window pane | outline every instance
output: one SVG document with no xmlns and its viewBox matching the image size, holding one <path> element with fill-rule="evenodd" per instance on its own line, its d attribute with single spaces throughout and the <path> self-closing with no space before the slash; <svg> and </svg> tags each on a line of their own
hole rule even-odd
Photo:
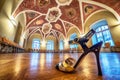
<svg viewBox="0 0 120 80">
<path fill-rule="evenodd" d="M 111 46 L 114 46 L 114 42 L 113 41 L 109 30 L 108 25 L 104 25 L 100 27 L 97 27 L 96 29 L 96 33 L 94 37 L 94 38 L 97 38 L 93 40 L 98 42 L 94 42 L 92 43 L 96 43 L 102 41 L 103 41 L 103 47 L 105 43 L 108 42 L 109 42 Z M 95 37 L 95 36 L 96 36 L 97 37 Z M 93 38 L 92 37 L 92 39 L 93 39 Z"/>
<path fill-rule="evenodd" d="M 108 29 L 108 25 L 103 26 L 106 28 L 104 29 Z"/>
<path fill-rule="evenodd" d="M 40 49 L 40 40 L 38 39 L 33 39 L 32 44 L 32 49 Z"/>
<path fill-rule="evenodd" d="M 102 26 L 97 29 L 95 30 L 97 30 L 96 35 L 97 40 L 98 42 L 103 41 L 104 44 L 102 45 L 104 46 L 105 43 L 108 42 L 111 44 L 112 47 L 114 44 L 112 40 L 112 38 L 110 32 L 108 28 L 108 26 Z M 101 28 L 101 29 L 100 30 L 100 28 Z"/>
<path fill-rule="evenodd" d="M 63 40 L 60 40 L 59 45 L 59 50 L 63 50 L 64 48 L 64 44 Z"/>
<path fill-rule="evenodd" d="M 107 41 L 111 40 L 111 36 L 109 31 L 107 30 L 103 32 L 103 33 L 105 40 L 106 41 Z"/>
<path fill-rule="evenodd" d="M 113 42 L 112 38 L 109 28 L 110 27 L 106 24 L 108 24 L 106 20 L 102 20 L 98 22 L 93 25 L 92 24 L 92 29 L 93 29 L 97 32 L 95 34 L 92 38 L 93 45 L 94 44 L 95 44 L 100 41 L 103 41 L 103 47 L 106 42 L 109 42 L 111 46 L 114 46 L 114 42 Z"/>
<path fill-rule="evenodd" d="M 47 50 L 54 50 L 54 41 L 50 40 L 48 40 L 47 43 Z"/>
<path fill-rule="evenodd" d="M 101 26 L 102 30 L 105 30 L 105 26 Z"/>
<path fill-rule="evenodd" d="M 75 33 L 70 36 L 70 40 L 75 40 L 73 39 L 77 38 L 77 34 Z"/>
<path fill-rule="evenodd" d="M 70 40 L 75 40 L 73 39 L 77 38 L 77 34 L 75 33 L 74 33 L 70 36 Z M 70 44 L 70 48 L 72 49 L 73 48 L 78 48 L 78 45 L 76 44 Z"/>
</svg>

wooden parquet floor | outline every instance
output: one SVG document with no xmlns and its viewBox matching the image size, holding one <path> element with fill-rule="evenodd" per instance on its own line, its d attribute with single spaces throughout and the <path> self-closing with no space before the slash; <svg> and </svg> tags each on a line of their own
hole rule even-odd
<svg viewBox="0 0 120 80">
<path fill-rule="evenodd" d="M 61 61 L 69 57 L 72 57 L 76 59 L 76 61 L 81 54 L 82 53 L 7 53 L 5 54 L 0 54 L 0 80 L 120 80 L 120 54 L 118 53 L 101 53 L 100 56 L 100 61 L 102 69 L 103 76 L 98 76 L 97 73 L 98 73 L 96 63 L 95 57 L 93 53 L 88 54 L 77 68 L 75 73 L 64 73 L 59 71 L 55 69 L 55 65 Z"/>
</svg>

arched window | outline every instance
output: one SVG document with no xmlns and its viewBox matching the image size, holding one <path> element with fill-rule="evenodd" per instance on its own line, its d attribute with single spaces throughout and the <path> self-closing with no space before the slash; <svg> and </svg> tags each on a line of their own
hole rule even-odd
<svg viewBox="0 0 120 80">
<path fill-rule="evenodd" d="M 75 40 L 73 39 L 77 38 L 77 34 L 75 33 L 74 33 L 70 36 L 70 40 Z M 76 49 L 79 47 L 78 46 L 77 44 L 70 44 L 70 48 L 73 49 L 77 48 Z"/>
<path fill-rule="evenodd" d="M 32 49 L 40 49 L 40 39 L 36 38 L 35 37 L 32 41 Z"/>
<path fill-rule="evenodd" d="M 54 41 L 52 40 L 48 40 L 47 43 L 47 47 L 46 45 L 47 50 L 54 50 Z"/>
<path fill-rule="evenodd" d="M 64 48 L 64 41 L 62 40 L 60 40 L 59 45 L 59 50 L 63 50 Z"/>
<path fill-rule="evenodd" d="M 98 42 L 103 41 L 103 47 L 105 43 L 109 42 L 110 44 L 110 46 L 114 46 L 114 44 L 110 31 L 106 20 L 102 20 L 98 22 L 93 25 L 92 26 L 92 27 L 96 32 L 94 36 L 93 35 L 92 40 L 93 44 L 96 44 Z"/>
</svg>

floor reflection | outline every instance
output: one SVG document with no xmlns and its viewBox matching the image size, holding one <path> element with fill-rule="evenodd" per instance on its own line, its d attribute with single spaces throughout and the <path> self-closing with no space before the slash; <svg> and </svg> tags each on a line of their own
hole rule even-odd
<svg viewBox="0 0 120 80">
<path fill-rule="evenodd" d="M 43 53 L 44 54 L 40 54 L 40 67 L 42 71 L 44 69 L 45 61 L 45 56 L 47 56 Z"/>
<path fill-rule="evenodd" d="M 39 53 L 33 53 L 31 54 L 30 65 L 30 70 L 37 70 L 39 65 L 40 55 Z"/>
<path fill-rule="evenodd" d="M 51 53 L 46 53 L 46 62 L 48 63 L 52 63 L 53 61 L 53 54 Z"/>
<path fill-rule="evenodd" d="M 21 67 L 21 63 L 22 59 L 21 60 L 22 56 L 23 55 L 19 55 L 16 60 L 15 63 L 15 75 L 17 75 L 20 71 Z"/>
<path fill-rule="evenodd" d="M 72 74 L 66 73 L 61 72 L 55 69 L 55 65 L 61 61 L 65 60 L 66 58 L 71 57 L 77 60 L 81 53 L 21 53 L 13 54 L 9 53 L 11 54 L 0 54 L 0 80 L 120 80 L 120 53 L 100 53 L 100 60 L 103 76 L 98 76 L 97 73 L 98 73 L 96 61 L 94 54 L 88 54 L 84 59 L 79 65 L 76 69 L 76 72 Z"/>
<path fill-rule="evenodd" d="M 99 55 L 101 56 L 100 57 L 102 70 L 103 75 L 115 78 L 118 78 L 119 75 L 120 77 L 120 54 L 116 53 L 103 53 Z M 115 80 L 116 80 L 117 79 L 115 79 Z M 120 78 L 119 78 L 119 79 L 120 79 Z"/>
</svg>

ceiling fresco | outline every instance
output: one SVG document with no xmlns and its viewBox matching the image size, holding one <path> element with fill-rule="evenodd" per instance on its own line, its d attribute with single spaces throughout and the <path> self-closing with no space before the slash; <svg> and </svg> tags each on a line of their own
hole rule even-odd
<svg viewBox="0 0 120 80">
<path fill-rule="evenodd" d="M 112 8 L 113 9 L 120 15 L 120 0 L 92 0 L 103 4 L 104 4 Z"/>
<path fill-rule="evenodd" d="M 57 37 L 61 34 L 63 34 L 65 38 L 66 37 L 68 32 L 71 27 L 75 27 L 82 33 L 84 32 L 83 25 L 86 19 L 93 13 L 99 10 L 105 9 L 97 5 L 84 2 L 84 0 L 80 2 L 79 0 L 23 0 L 18 6 L 15 11 L 13 15 L 15 17 L 17 17 L 19 14 L 24 12 L 25 13 L 26 21 L 26 26 L 25 30 L 30 32 L 28 37 L 29 37 L 34 33 L 38 33 L 45 37 L 47 37 L 49 35 L 53 35 Z M 94 1 L 99 3 L 99 2 L 107 5 L 116 10 L 118 11 L 116 12 L 120 12 L 120 8 L 117 7 L 120 6 L 120 2 L 119 0 L 110 0 L 112 1 L 106 0 L 92 0 Z M 115 3 L 114 4 L 114 5 L 111 4 Z M 118 1 L 119 3 L 117 3 Z"/>
<path fill-rule="evenodd" d="M 26 25 L 32 20 L 38 16 L 40 15 L 40 14 L 33 12 L 27 12 L 25 13 L 26 17 Z"/>
<path fill-rule="evenodd" d="M 86 20 L 88 16 L 91 15 L 92 13 L 96 11 L 101 10 L 101 9 L 105 9 L 98 6 L 96 5 L 85 3 L 83 1 L 82 5 L 83 6 L 82 9 L 83 9 L 83 18 L 84 18 L 84 20 Z M 84 22 L 85 22 L 85 21 Z"/>
</svg>

